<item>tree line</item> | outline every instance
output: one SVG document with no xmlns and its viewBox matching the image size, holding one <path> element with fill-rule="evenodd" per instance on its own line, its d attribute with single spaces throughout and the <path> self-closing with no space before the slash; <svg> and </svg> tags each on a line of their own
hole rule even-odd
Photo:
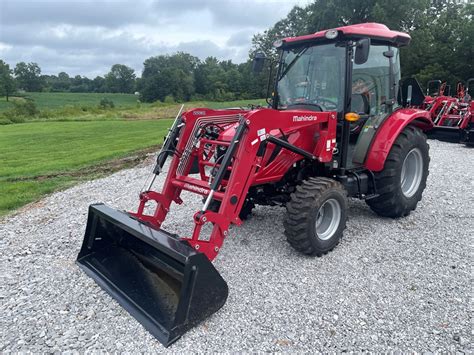
<svg viewBox="0 0 474 355">
<path fill-rule="evenodd" d="M 70 76 L 65 72 L 61 72 L 57 75 L 45 75 L 41 74 L 41 69 L 39 65 L 33 62 L 29 63 L 21 62 L 17 63 L 12 70 L 9 65 L 0 59 L 0 96 L 8 96 L 19 90 L 30 92 L 79 92 L 83 93 L 90 92 L 102 93 L 106 92 L 111 93 L 134 93 L 136 77 L 133 69 L 121 64 L 115 64 L 105 76 L 98 76 L 92 79 L 80 75 Z"/>
<path fill-rule="evenodd" d="M 412 40 L 410 46 L 401 50 L 402 77 L 416 77 L 422 85 L 431 79 L 446 80 L 451 83 L 474 77 L 473 61 L 474 55 L 474 4 L 468 2 L 448 0 L 356 0 L 316 0 L 303 7 L 295 6 L 286 17 L 264 32 L 254 35 L 248 61 L 237 65 L 229 60 L 220 61 L 211 56 L 203 60 L 182 51 L 171 55 L 158 55 L 145 60 L 141 77 L 136 77 L 133 69 L 122 64 L 114 64 L 106 75 L 92 79 L 78 75 L 72 77 L 64 72 L 54 75 L 43 75 L 37 63 L 17 63 L 14 69 L 0 59 L 0 96 L 8 96 L 19 89 L 27 91 L 89 92 L 132 93 L 138 91 L 142 101 L 149 102 L 160 100 L 188 101 L 194 99 L 227 100 L 265 97 L 268 71 L 255 76 L 251 71 L 251 60 L 257 51 L 263 51 L 268 57 L 275 57 L 274 41 L 281 38 L 301 35 L 335 27 L 364 22 L 378 22 L 386 24 L 389 28 L 410 33 Z"/>
<path fill-rule="evenodd" d="M 122 64 L 114 64 L 106 75 L 98 76 L 93 79 L 78 75 L 70 76 L 65 72 L 61 72 L 57 75 L 42 75 L 40 66 L 36 63 L 17 63 L 13 69 L 4 61 L 0 59 L 0 96 L 8 97 L 20 90 L 28 92 L 37 92 L 44 91 L 48 92 L 111 93 L 130 93 L 139 92 L 141 101 L 150 102 L 161 100 L 185 101 L 203 99 L 222 101 L 236 99 L 259 98 L 265 94 L 264 77 L 252 75 L 250 61 L 240 64 L 234 64 L 230 60 L 220 61 L 213 57 L 209 57 L 202 61 L 198 58 L 187 53 L 179 52 L 172 55 L 162 55 L 151 57 L 145 60 L 142 76 L 137 78 L 132 68 Z"/>
<path fill-rule="evenodd" d="M 276 39 L 312 33 L 322 30 L 353 24 L 371 22 L 383 23 L 391 29 L 409 33 L 412 38 L 410 45 L 401 49 L 402 78 L 415 77 L 423 86 L 429 80 L 436 79 L 447 81 L 453 84 L 474 77 L 474 5 L 471 1 L 437 0 L 316 0 L 304 7 L 295 6 L 286 17 L 267 30 L 254 36 L 252 40 L 252 53 L 262 51 L 268 56 L 275 57 L 275 50 L 272 44 Z"/>
</svg>

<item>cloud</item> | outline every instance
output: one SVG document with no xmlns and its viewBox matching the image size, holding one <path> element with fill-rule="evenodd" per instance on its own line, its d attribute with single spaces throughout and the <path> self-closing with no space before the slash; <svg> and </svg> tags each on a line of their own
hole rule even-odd
<svg viewBox="0 0 474 355">
<path fill-rule="evenodd" d="M 81 25 L 86 25 L 116 28 L 124 25 L 151 20 L 153 13 L 149 11 L 152 7 L 152 2 L 141 0 L 136 0 L 132 2 L 121 0 L 104 0 L 100 1 L 90 0 L 65 0 L 61 1 L 55 0 L 2 0 L 0 7 L 0 22 L 5 25 L 58 24 Z"/>
<path fill-rule="evenodd" d="M 105 74 L 113 64 L 119 63 L 131 66 L 140 75 L 144 60 L 151 56 L 184 51 L 203 59 L 210 56 L 239 63 L 247 60 L 253 34 L 264 30 L 281 18 L 295 5 L 310 0 L 137 0 L 133 1 L 117 0 L 0 0 L 0 57 L 12 66 L 21 61 L 38 63 L 45 74 L 56 74 L 62 70 L 72 75 L 85 75 L 90 77 Z"/>
<path fill-rule="evenodd" d="M 251 30 L 242 30 L 232 34 L 229 38 L 226 43 L 229 46 L 237 47 L 241 46 L 245 46 L 248 45 L 251 41 L 252 36 L 256 33 L 255 32 Z"/>
<path fill-rule="evenodd" d="M 91 51 L 99 50 L 110 53 L 118 53 L 126 51 L 133 51 L 138 54 L 147 52 L 152 43 L 145 36 L 124 31 L 106 31 L 101 27 L 82 27 L 67 25 L 60 25 L 48 27 L 30 27 L 30 31 L 24 31 L 24 27 L 19 24 L 14 26 L 4 26 L 2 29 L 2 36 L 0 40 L 8 42 L 17 46 L 38 46 L 70 52 Z"/>
<path fill-rule="evenodd" d="M 187 13 L 209 12 L 214 25 L 225 27 L 244 27 L 260 28 L 272 25 L 275 22 L 286 15 L 291 8 L 293 3 L 300 3 L 296 1 L 275 0 L 271 1 L 239 0 L 201 0 L 197 1 L 181 0 L 158 0 L 154 4 L 161 17 L 170 17 L 175 18 Z"/>
</svg>

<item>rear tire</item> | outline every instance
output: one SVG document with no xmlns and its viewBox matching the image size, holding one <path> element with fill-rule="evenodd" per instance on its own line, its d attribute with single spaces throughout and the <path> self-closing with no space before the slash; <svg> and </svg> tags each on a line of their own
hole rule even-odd
<svg viewBox="0 0 474 355">
<path fill-rule="evenodd" d="M 385 162 L 384 168 L 382 171 L 375 173 L 375 180 L 377 189 L 378 197 L 366 201 L 372 210 L 380 216 L 396 218 L 409 215 L 411 211 L 415 209 L 422 197 L 429 171 L 429 145 L 427 144 L 426 137 L 419 128 L 411 126 L 407 126 L 400 134 L 395 141 Z"/>
<path fill-rule="evenodd" d="M 347 212 L 347 193 L 343 186 L 338 182 L 328 178 L 318 177 L 316 178 L 310 178 L 297 187 L 286 206 L 287 212 L 284 222 L 285 234 L 290 245 L 299 252 L 312 256 L 321 256 L 332 250 L 339 242 L 346 226 Z"/>
</svg>

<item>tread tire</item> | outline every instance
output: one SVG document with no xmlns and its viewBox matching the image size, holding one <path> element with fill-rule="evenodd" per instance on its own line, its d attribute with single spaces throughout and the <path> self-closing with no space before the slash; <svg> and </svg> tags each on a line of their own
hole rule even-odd
<svg viewBox="0 0 474 355">
<path fill-rule="evenodd" d="M 407 126 L 399 135 L 393 145 L 386 159 L 383 170 L 375 173 L 375 181 L 377 189 L 378 197 L 366 201 L 369 207 L 376 213 L 381 216 L 395 218 L 401 217 L 409 215 L 411 211 L 415 210 L 417 203 L 421 200 L 429 172 L 429 164 L 430 160 L 429 153 L 429 146 L 427 142 L 426 137 L 421 130 L 413 126 Z M 418 148 L 421 152 L 423 164 L 421 180 L 417 190 L 414 195 L 408 198 L 402 193 L 401 186 L 401 174 L 403 163 L 408 153 L 414 148 Z"/>
<path fill-rule="evenodd" d="M 290 245 L 296 250 L 307 255 L 314 256 L 321 256 L 332 250 L 339 242 L 346 226 L 347 214 L 347 193 L 341 183 L 329 178 L 318 177 L 314 178 L 310 178 L 297 187 L 295 192 L 291 194 L 291 198 L 286 206 L 287 212 L 284 221 L 285 234 Z M 341 210 L 340 222 L 337 229 L 329 239 L 325 240 L 320 239 L 316 233 L 316 221 L 319 209 L 328 199 L 334 199 L 339 203 Z"/>
</svg>

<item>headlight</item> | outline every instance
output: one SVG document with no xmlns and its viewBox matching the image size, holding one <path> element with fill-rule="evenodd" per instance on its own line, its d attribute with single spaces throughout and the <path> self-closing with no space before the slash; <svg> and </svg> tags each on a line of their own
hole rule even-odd
<svg viewBox="0 0 474 355">
<path fill-rule="evenodd" d="M 335 29 L 331 29 L 327 31 L 326 30 L 325 37 L 328 39 L 335 39 L 338 35 L 338 31 Z"/>
<path fill-rule="evenodd" d="M 274 41 L 273 46 L 276 48 L 278 48 L 282 46 L 283 44 L 283 40 L 281 39 L 277 39 L 279 40 Z"/>
</svg>

